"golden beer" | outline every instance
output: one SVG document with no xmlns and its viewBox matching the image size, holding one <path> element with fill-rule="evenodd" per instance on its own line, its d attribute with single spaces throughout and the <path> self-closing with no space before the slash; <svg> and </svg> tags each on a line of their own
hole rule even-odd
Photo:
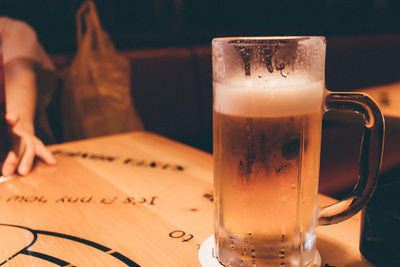
<svg viewBox="0 0 400 267">
<path fill-rule="evenodd" d="M 272 85 L 268 88 L 259 88 L 255 82 L 240 87 L 236 84 L 228 85 L 214 84 L 215 92 L 214 99 L 214 181 L 216 193 L 216 220 L 217 252 L 222 263 L 227 266 L 261 266 L 276 265 L 295 266 L 295 262 L 307 262 L 313 259 L 315 251 L 315 226 L 316 200 L 318 187 L 321 129 L 322 84 L 312 84 L 298 85 L 289 83 L 285 85 Z M 300 100 L 311 92 L 315 94 L 308 100 L 309 106 Z M 274 92 L 274 98 L 269 94 L 264 92 Z M 281 101 L 281 107 L 277 106 Z"/>
</svg>

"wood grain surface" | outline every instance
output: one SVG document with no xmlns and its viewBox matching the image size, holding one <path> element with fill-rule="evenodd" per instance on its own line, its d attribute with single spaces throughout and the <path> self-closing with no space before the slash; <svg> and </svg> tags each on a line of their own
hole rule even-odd
<svg viewBox="0 0 400 267">
<path fill-rule="evenodd" d="M 151 133 L 135 132 L 49 146 L 57 161 L 56 166 L 46 166 L 38 161 L 32 173 L 25 177 L 17 177 L 0 184 L 0 266 L 200 266 L 198 259 L 198 250 L 203 241 L 213 233 L 212 172 L 212 155 Z M 359 229 L 359 219 L 357 216 L 339 224 L 318 228 L 318 248 L 322 257 L 323 266 L 369 266 L 361 257 L 358 251 Z M 320 202 L 326 204 L 334 201 L 321 195 Z"/>
</svg>

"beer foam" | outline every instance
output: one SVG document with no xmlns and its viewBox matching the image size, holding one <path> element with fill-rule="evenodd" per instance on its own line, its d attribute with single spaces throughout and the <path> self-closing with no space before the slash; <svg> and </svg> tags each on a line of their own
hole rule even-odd
<svg viewBox="0 0 400 267">
<path fill-rule="evenodd" d="M 293 79 L 274 81 L 266 81 L 259 79 L 253 79 L 249 79 L 233 80 L 222 83 L 214 83 L 214 110 L 225 114 L 256 117 L 272 117 L 298 115 L 321 110 L 324 91 L 324 82 L 310 82 L 305 79 Z"/>
</svg>

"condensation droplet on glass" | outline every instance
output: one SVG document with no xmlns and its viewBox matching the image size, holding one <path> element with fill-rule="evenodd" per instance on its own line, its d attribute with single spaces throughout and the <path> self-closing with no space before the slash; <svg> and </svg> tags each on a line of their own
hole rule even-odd
<svg viewBox="0 0 400 267">
<path fill-rule="evenodd" d="M 256 255 L 254 247 L 251 251 L 251 262 L 253 267 L 256 266 Z"/>
<path fill-rule="evenodd" d="M 232 238 L 230 238 L 230 247 L 231 249 L 235 249 L 235 246 Z"/>
<path fill-rule="evenodd" d="M 278 255 L 280 259 L 284 259 L 285 257 L 285 251 L 284 250 L 280 250 Z"/>
</svg>

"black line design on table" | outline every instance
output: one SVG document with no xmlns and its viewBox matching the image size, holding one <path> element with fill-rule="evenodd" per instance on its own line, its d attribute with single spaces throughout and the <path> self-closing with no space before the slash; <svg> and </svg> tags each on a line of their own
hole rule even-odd
<svg viewBox="0 0 400 267">
<path fill-rule="evenodd" d="M 61 233 L 42 230 L 37 230 L 31 229 L 27 227 L 15 225 L 7 224 L 0 224 L 2 226 L 14 227 L 27 230 L 32 233 L 34 238 L 32 242 L 10 257 L 4 261 L 0 262 L 0 266 L 1 266 L 12 260 L 15 257 L 20 254 L 38 258 L 55 264 L 62 267 L 71 266 L 79 266 L 79 263 L 76 265 L 62 259 L 36 251 L 32 250 L 31 248 L 38 239 L 40 239 L 40 235 L 49 236 L 55 237 L 80 243 L 89 246 L 109 255 L 113 257 L 117 260 L 129 266 L 136 267 L 141 267 L 132 260 L 118 252 L 105 246 L 87 239 Z"/>
</svg>

